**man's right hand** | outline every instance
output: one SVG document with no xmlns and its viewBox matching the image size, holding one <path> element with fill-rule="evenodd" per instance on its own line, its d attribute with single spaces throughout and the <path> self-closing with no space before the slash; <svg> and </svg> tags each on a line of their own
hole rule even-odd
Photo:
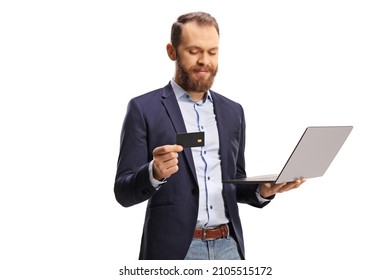
<svg viewBox="0 0 390 280">
<path fill-rule="evenodd" d="M 165 179 L 169 177 L 178 171 L 178 153 L 183 151 L 183 147 L 179 145 L 167 145 L 158 147 L 153 150 L 153 176 L 156 180 L 160 180 Z"/>
</svg>

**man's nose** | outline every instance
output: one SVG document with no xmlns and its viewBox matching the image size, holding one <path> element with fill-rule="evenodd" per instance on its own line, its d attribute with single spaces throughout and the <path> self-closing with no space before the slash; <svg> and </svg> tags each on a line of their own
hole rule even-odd
<svg viewBox="0 0 390 280">
<path fill-rule="evenodd" d="M 208 54 L 206 53 L 201 53 L 198 59 L 198 64 L 203 65 L 208 65 L 210 62 L 210 58 Z"/>
</svg>

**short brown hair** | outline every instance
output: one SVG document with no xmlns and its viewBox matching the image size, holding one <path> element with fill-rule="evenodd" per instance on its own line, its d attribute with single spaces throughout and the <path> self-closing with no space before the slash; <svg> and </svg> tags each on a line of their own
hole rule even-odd
<svg viewBox="0 0 390 280">
<path fill-rule="evenodd" d="M 172 24 L 171 33 L 171 43 L 173 47 L 177 49 L 180 43 L 182 32 L 183 25 L 188 22 L 190 22 L 195 21 L 198 25 L 207 26 L 214 26 L 219 36 L 219 27 L 217 22 L 216 19 L 209 14 L 204 12 L 193 12 L 191 13 L 184 14 L 180 16 L 179 16 L 176 22 Z"/>
</svg>

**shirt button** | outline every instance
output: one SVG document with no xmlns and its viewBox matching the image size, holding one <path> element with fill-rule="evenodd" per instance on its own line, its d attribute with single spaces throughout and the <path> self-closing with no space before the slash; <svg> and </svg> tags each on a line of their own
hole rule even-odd
<svg viewBox="0 0 390 280">
<path fill-rule="evenodd" d="M 208 180 L 210 180 L 210 177 L 207 177 Z"/>
<path fill-rule="evenodd" d="M 208 153 L 206 152 L 208 151 L 204 151 L 204 154 Z"/>
<path fill-rule="evenodd" d="M 213 209 L 213 206 L 211 204 L 210 209 Z"/>
</svg>

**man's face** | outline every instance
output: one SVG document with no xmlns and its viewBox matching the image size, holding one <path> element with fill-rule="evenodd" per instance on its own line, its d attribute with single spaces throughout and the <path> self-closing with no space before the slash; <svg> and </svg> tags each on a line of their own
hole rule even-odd
<svg viewBox="0 0 390 280">
<path fill-rule="evenodd" d="M 185 90 L 189 92 L 203 93 L 210 89 L 212 85 L 218 69 L 218 55 L 219 37 L 216 29 L 212 26 L 200 26 L 194 22 L 184 24 L 181 42 L 176 53 L 176 70 L 175 81 Z"/>
</svg>

